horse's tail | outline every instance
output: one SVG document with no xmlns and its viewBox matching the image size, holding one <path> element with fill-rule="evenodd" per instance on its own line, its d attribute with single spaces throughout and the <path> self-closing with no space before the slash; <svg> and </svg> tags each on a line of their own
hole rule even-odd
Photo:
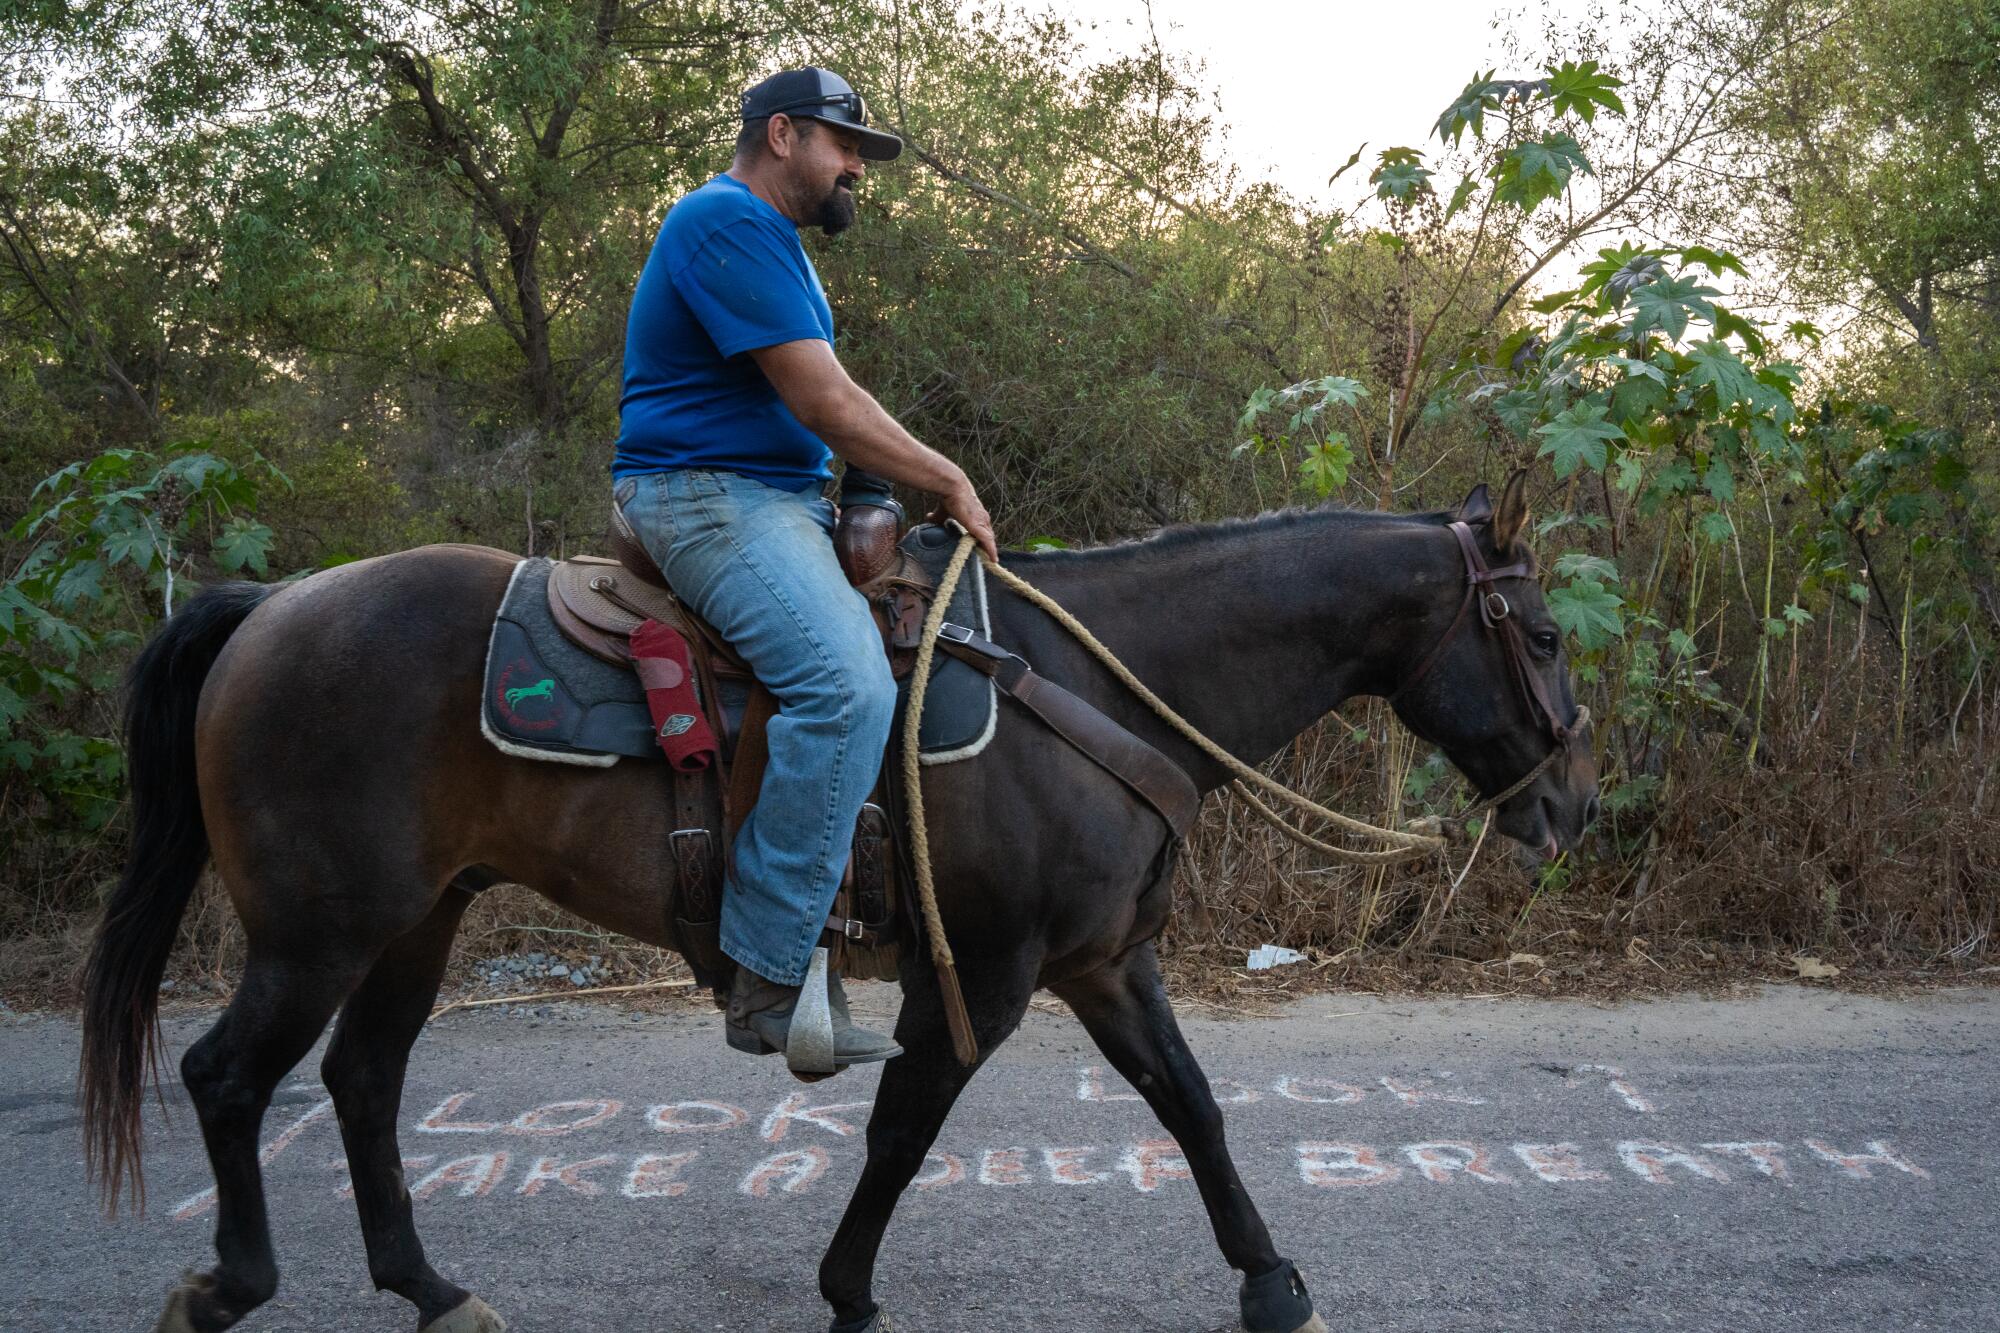
<svg viewBox="0 0 2000 1333">
<path fill-rule="evenodd" d="M 202 685 L 226 641 L 274 588 L 235 581 L 210 587 L 170 618 L 141 651 L 128 676 L 124 728 L 132 808 L 132 830 L 127 863 L 98 928 L 86 967 L 79 1094 L 84 1114 L 86 1165 L 112 1213 L 117 1209 L 121 1185 L 129 1178 L 132 1201 L 143 1209 L 144 1187 L 140 1162 L 144 1082 L 158 1064 L 157 1006 L 161 977 L 183 914 L 210 853 L 195 779 L 195 718 Z"/>
</svg>

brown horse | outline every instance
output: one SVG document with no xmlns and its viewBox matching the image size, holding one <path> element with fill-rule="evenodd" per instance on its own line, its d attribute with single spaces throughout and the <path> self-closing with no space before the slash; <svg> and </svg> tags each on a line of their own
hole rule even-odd
<svg viewBox="0 0 2000 1333">
<path fill-rule="evenodd" d="M 413 1302 L 426 1333 L 476 1333 L 501 1327 L 497 1315 L 430 1266 L 416 1233 L 395 1130 L 408 1053 L 433 1004 L 459 918 L 475 892 L 500 879 L 521 882 L 601 926 L 662 945 L 674 872 L 662 771 L 644 762 L 589 769 L 507 757 L 482 738 L 476 718 L 488 631 L 517 557 L 476 546 L 437 546 L 346 565 L 282 587 L 213 586 L 161 628 L 134 665 L 126 718 L 134 808 L 132 852 L 89 961 L 81 1083 L 92 1169 L 111 1194 L 138 1175 L 143 1079 L 155 1055 L 157 987 L 178 923 L 205 862 L 212 859 L 242 920 L 249 952 L 240 985 L 221 1017 L 180 1062 L 217 1180 L 217 1267 L 174 1288 L 159 1329 L 208 1333 L 233 1325 L 277 1288 L 258 1155 L 259 1127 L 274 1088 L 340 1012 L 321 1071 L 338 1113 L 374 1283 Z M 1405 724 L 1443 749 L 1483 792 L 1501 792 L 1560 746 L 1569 752 L 1496 811 L 1497 828 L 1537 851 L 1575 846 L 1595 812 L 1595 766 L 1579 736 L 1560 637 L 1518 544 L 1527 515 L 1518 474 L 1494 511 L 1482 486 L 1454 513 L 1406 516 L 1315 509 L 1196 527 L 1096 550 L 1004 558 L 1074 613 L 1172 706 L 1243 761 L 1261 762 L 1351 695 L 1391 696 Z M 1241 1314 L 1249 1333 L 1324 1329 L 1293 1265 L 1280 1256 L 1228 1157 L 1221 1116 L 1162 990 L 1153 941 L 1167 920 L 1176 843 L 1155 812 L 1026 713 L 1012 706 L 981 756 L 924 771 L 940 906 L 983 1057 L 1001 1045 L 1039 987 L 1061 995 L 1183 1148 L 1226 1261 L 1242 1273 Z M 973 1071 L 955 1060 L 934 975 L 906 967 L 897 1057 L 885 1067 L 867 1131 L 867 1163 L 818 1273 L 838 1333 L 884 1328 L 870 1285 L 888 1218 Z M 996 588 L 993 637 L 1158 747 L 1208 792 L 1227 772 L 1160 721 L 1042 612 Z M 1478 535 L 1462 550 L 1454 519 Z M 1497 581 L 1467 582 L 1483 563 Z"/>
</svg>

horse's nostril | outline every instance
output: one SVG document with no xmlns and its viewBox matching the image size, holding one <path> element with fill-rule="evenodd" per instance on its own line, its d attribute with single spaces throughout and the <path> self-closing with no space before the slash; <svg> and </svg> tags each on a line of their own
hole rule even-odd
<svg viewBox="0 0 2000 1333">
<path fill-rule="evenodd" d="M 1588 827 L 1597 821 L 1600 811 L 1600 802 L 1598 797 L 1593 795 L 1588 802 L 1585 811 L 1585 826 Z"/>
</svg>

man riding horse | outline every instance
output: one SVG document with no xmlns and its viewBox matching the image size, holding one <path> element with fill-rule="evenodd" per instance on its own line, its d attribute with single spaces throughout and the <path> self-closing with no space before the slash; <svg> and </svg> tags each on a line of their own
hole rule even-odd
<svg viewBox="0 0 2000 1333">
<path fill-rule="evenodd" d="M 671 911 L 686 881 L 663 825 L 658 765 L 533 763 L 486 734 L 480 702 L 500 616 L 527 563 L 511 552 L 452 543 L 357 560 L 282 584 L 219 583 L 202 590 L 155 633 L 132 667 L 125 719 L 132 845 L 86 964 L 80 1083 L 87 1163 L 110 1197 L 137 1187 L 162 974 L 206 866 L 212 865 L 244 930 L 243 974 L 226 1008 L 178 1062 L 215 1176 L 215 1264 L 169 1290 L 157 1333 L 222 1333 L 278 1291 L 259 1151 L 273 1093 L 339 1014 L 318 1069 L 336 1113 L 373 1284 L 409 1301 L 424 1333 L 502 1333 L 501 1316 L 435 1266 L 420 1239 L 397 1128 L 410 1053 L 434 1007 L 460 921 L 478 894 L 503 881 L 526 885 L 604 929 L 680 949 Z M 854 463 L 931 490 L 991 554 L 991 525 L 961 470 L 908 437 L 838 367 L 826 303 L 796 235 L 799 224 L 845 225 L 867 153 L 883 161 L 898 141 L 867 129 L 858 96 L 831 75 L 807 69 L 751 89 L 736 165 L 673 209 L 641 281 L 633 314 L 615 494 L 681 596 L 739 649 L 778 698 L 761 801 L 739 835 L 720 938 L 742 967 L 728 1021 L 732 1045 L 792 1051 L 791 1012 L 835 997 L 801 995 L 861 801 L 879 765 L 892 699 L 879 636 L 828 542 L 828 445 Z M 1180 529 L 1103 549 L 1006 556 L 989 631 L 1026 668 L 1181 773 L 1192 804 L 1280 752 L 1350 698 L 1373 695 L 1463 772 L 1491 808 L 1490 827 L 1546 857 L 1577 846 L 1598 809 L 1591 737 L 1528 543 L 1527 473 L 1514 473 L 1497 502 L 1479 485 L 1455 509 L 1412 515 L 1321 508 Z M 842 1025 L 838 1062 L 890 1058 L 875 1089 L 863 1167 L 817 1274 L 835 1333 L 886 1333 L 873 1282 L 883 1238 L 962 1090 L 1045 989 L 1059 996 L 1181 1149 L 1237 1292 L 1245 1333 L 1326 1333 L 1296 1264 L 1278 1249 L 1233 1162 L 1220 1106 L 1167 1001 L 1157 953 L 1186 824 L 1020 702 L 975 757 L 925 769 L 917 786 L 931 825 L 936 937 L 950 942 L 963 1002 L 955 1019 L 938 972 L 906 967 L 894 1042 Z M 1089 632 L 1091 649 L 1030 592 Z M 791 1322 L 774 1308 L 757 1310 L 759 1328 Z"/>
<path fill-rule="evenodd" d="M 834 452 L 854 466 L 942 496 L 944 508 L 997 560 L 991 521 L 962 468 L 909 435 L 840 365 L 829 303 L 798 234 L 807 224 L 835 236 L 855 220 L 853 188 L 871 161 L 893 161 L 903 148 L 897 136 L 867 126 L 864 101 L 842 77 L 810 67 L 777 74 L 746 91 L 733 164 L 671 208 L 636 288 L 628 328 L 620 434 L 613 468 L 614 500 L 681 599 L 722 634 L 772 691 L 780 709 L 768 726 L 768 762 L 756 804 L 735 838 L 721 924 L 721 947 L 738 965 L 724 1023 L 729 1045 L 753 1053 L 783 1052 L 813 954 L 847 863 L 855 820 L 874 785 L 891 728 L 897 692 L 867 605 L 842 571 L 832 543 L 835 508 L 822 494 Z M 888 1037 L 851 1025 L 837 974 L 826 973 L 837 1065 L 889 1059 L 901 1049 Z"/>
</svg>

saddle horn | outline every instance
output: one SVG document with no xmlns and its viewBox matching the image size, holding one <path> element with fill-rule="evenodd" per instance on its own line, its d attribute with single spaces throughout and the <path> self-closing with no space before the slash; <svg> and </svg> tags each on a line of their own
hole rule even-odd
<svg viewBox="0 0 2000 1333">
<path fill-rule="evenodd" d="M 851 584 L 858 587 L 869 584 L 889 569 L 898 557 L 897 545 L 906 521 L 902 505 L 893 497 L 892 484 L 885 478 L 851 466 L 844 471 L 839 502 L 841 511 L 834 535 L 835 553 Z"/>
</svg>

